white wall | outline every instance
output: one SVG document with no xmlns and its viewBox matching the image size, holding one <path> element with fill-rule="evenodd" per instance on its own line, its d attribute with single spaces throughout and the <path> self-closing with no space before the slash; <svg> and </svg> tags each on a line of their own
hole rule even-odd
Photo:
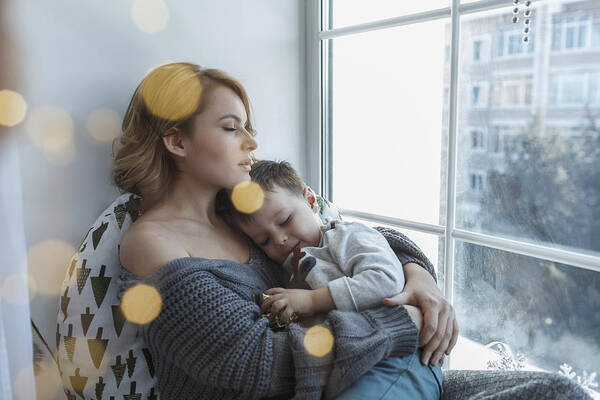
<svg viewBox="0 0 600 400">
<path fill-rule="evenodd" d="M 58 107 L 70 115 L 74 125 L 74 159 L 65 166 L 51 162 L 27 134 L 28 120 L 11 129 L 16 133 L 20 152 L 25 230 L 27 247 L 30 251 L 30 269 L 45 282 L 45 293 L 36 295 L 32 301 L 32 317 L 49 343 L 53 347 L 59 288 L 68 259 L 99 212 L 119 194 L 110 184 L 111 151 L 109 142 L 100 142 L 91 137 L 86 126 L 87 115 L 100 108 L 108 108 L 123 116 L 133 91 L 145 74 L 153 67 L 170 61 L 188 61 L 224 70 L 240 80 L 246 87 L 253 103 L 259 145 L 258 158 L 276 158 L 290 160 L 304 175 L 304 113 L 305 109 L 304 24 L 304 0 L 174 0 L 165 2 L 169 10 L 168 24 L 164 30 L 153 34 L 145 33 L 136 26 L 131 15 L 133 0 L 112 1 L 96 0 L 56 0 L 50 1 L 14 0 L 4 4 L 4 28 L 11 37 L 12 48 L 3 49 L 3 57 L 10 58 L 17 67 L 19 78 L 11 89 L 23 94 L 28 105 L 28 119 L 40 106 Z M 64 161 L 69 156 L 63 153 L 59 159 Z"/>
</svg>

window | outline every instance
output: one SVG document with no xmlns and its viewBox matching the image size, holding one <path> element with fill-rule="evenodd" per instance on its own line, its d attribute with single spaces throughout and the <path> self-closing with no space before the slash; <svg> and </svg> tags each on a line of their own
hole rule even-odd
<svg viewBox="0 0 600 400">
<path fill-rule="evenodd" d="M 494 106 L 506 107 L 507 106 L 521 106 L 530 105 L 532 102 L 532 79 L 527 77 L 523 78 L 510 78 L 502 78 L 495 81 L 493 89 L 494 93 L 494 98 L 493 102 Z"/>
<path fill-rule="evenodd" d="M 555 73 L 550 76 L 549 100 L 549 104 L 555 106 L 576 106 L 593 105 L 598 104 L 599 100 L 598 89 L 598 82 L 600 78 L 600 71 L 587 71 L 577 71 L 562 73 Z"/>
<path fill-rule="evenodd" d="M 484 34 L 482 35 L 478 34 L 473 36 L 472 37 L 472 57 L 473 63 L 481 63 L 489 61 L 489 57 L 490 45 L 489 47 L 490 39 L 490 34 Z M 469 37 L 470 33 L 466 32 L 467 37 Z"/>
<path fill-rule="evenodd" d="M 451 356 L 452 368 L 487 369 L 486 345 L 501 339 L 516 353 L 522 353 L 527 366 L 557 373 L 565 362 L 580 376 L 600 373 L 600 338 L 597 334 L 600 316 L 594 309 L 600 302 L 600 206 L 600 156 L 598 122 L 587 117 L 585 105 L 589 103 L 592 117 L 600 111 L 600 51 L 590 51 L 583 57 L 564 56 L 559 52 L 593 48 L 600 39 L 600 3 L 587 0 L 536 1 L 532 21 L 528 44 L 522 41 L 523 22 L 512 24 L 510 9 L 499 3 L 471 2 L 468 13 L 433 12 L 426 2 L 418 2 L 419 14 L 392 14 L 388 18 L 403 17 L 398 25 L 390 24 L 390 19 L 372 22 L 368 27 L 349 24 L 342 30 L 328 29 L 330 20 L 336 21 L 336 6 L 353 11 L 358 22 L 366 10 L 358 0 L 321 0 L 324 10 L 323 28 L 309 43 L 321 43 L 310 50 L 320 69 L 314 64 L 315 79 L 310 80 L 311 96 L 322 101 L 311 102 L 311 156 L 319 157 L 310 182 L 344 210 L 344 216 L 366 219 L 375 225 L 391 224 L 397 228 L 430 236 L 428 254 L 437 268 L 453 275 L 454 304 L 461 321 L 461 343 L 469 342 L 477 349 L 470 353 L 457 350 Z M 453 22 L 458 22 L 460 29 L 458 48 L 451 48 Z M 560 20 L 560 27 L 541 28 L 548 21 Z M 368 7 L 384 14 L 378 0 Z M 406 186 L 420 196 L 403 196 Z M 557 104 L 569 104 L 570 110 L 554 110 Z M 536 301 L 528 301 L 527 295 L 533 293 Z"/>
<path fill-rule="evenodd" d="M 488 151 L 492 153 L 499 153 L 500 151 L 500 128 L 497 127 L 493 129 L 489 136 L 489 146 Z"/>
<path fill-rule="evenodd" d="M 482 41 L 478 40 L 473 43 L 473 60 L 476 61 L 480 61 L 482 58 L 481 52 L 482 50 Z"/>
<path fill-rule="evenodd" d="M 501 58 L 504 57 L 511 57 L 529 55 L 534 52 L 534 39 L 535 33 L 532 23 L 528 42 L 523 42 L 523 33 L 519 30 L 502 31 L 497 34 L 496 53 L 497 57 Z"/>
<path fill-rule="evenodd" d="M 484 82 L 481 82 L 473 84 L 472 89 L 472 105 L 475 107 L 483 107 L 487 105 L 488 89 L 488 84 Z"/>
<path fill-rule="evenodd" d="M 471 129 L 470 132 L 471 139 L 470 144 L 471 142 L 470 146 L 472 150 L 478 150 L 480 151 L 485 149 L 484 137 L 484 133 L 482 129 Z"/>
<path fill-rule="evenodd" d="M 556 16 L 553 19 L 552 34 L 552 50 L 557 51 L 579 50 L 591 47 L 592 20 L 588 14 L 581 16 L 572 16 L 566 17 Z M 597 25 L 593 29 L 598 30 Z"/>
<path fill-rule="evenodd" d="M 483 192 L 484 178 L 483 173 L 477 172 L 476 173 L 472 173 L 468 176 L 470 176 L 470 190 L 476 193 L 480 193 Z"/>
</svg>

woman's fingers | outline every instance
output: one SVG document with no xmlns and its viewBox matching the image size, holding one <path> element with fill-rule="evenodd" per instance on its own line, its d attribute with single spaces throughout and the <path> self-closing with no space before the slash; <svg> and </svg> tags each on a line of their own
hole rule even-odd
<svg viewBox="0 0 600 400">
<path fill-rule="evenodd" d="M 454 327 L 453 320 L 454 320 L 453 315 L 449 315 L 446 321 L 446 328 L 444 333 L 442 337 L 442 340 L 439 345 L 434 351 L 430 359 L 432 365 L 437 365 L 444 353 L 447 349 L 452 336 L 453 325 Z"/>
<path fill-rule="evenodd" d="M 420 346 L 430 343 L 429 342 L 438 330 L 438 326 L 440 311 L 440 304 L 434 299 L 430 299 L 427 301 L 423 301 L 422 303 L 421 309 L 423 312 L 423 327 L 420 333 L 419 342 Z"/>
<path fill-rule="evenodd" d="M 458 325 L 456 318 L 454 316 L 453 325 L 452 337 L 448 347 L 445 353 L 447 355 L 451 354 L 450 353 L 454 347 L 457 341 L 458 335 L 459 330 Z"/>
<path fill-rule="evenodd" d="M 422 352 L 422 361 L 424 365 L 427 365 L 432 359 L 433 354 L 438 348 L 443 339 L 446 332 L 447 319 L 447 315 L 443 312 L 438 314 L 438 323 L 435 332 L 431 338 L 426 344 L 424 349 Z"/>
</svg>

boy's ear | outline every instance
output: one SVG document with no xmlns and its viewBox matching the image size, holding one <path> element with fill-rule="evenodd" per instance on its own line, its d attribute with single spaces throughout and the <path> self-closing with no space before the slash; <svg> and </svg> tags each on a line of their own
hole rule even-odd
<svg viewBox="0 0 600 400">
<path fill-rule="evenodd" d="M 310 207 L 313 211 L 313 212 L 318 213 L 319 211 L 319 207 L 317 202 L 316 195 L 312 189 L 308 186 L 307 185 L 304 189 L 303 194 L 304 197 L 307 201 Z"/>
</svg>

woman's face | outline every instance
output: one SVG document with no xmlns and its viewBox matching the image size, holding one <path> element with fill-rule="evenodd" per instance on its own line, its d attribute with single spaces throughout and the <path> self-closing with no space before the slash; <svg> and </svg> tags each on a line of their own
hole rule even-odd
<svg viewBox="0 0 600 400">
<path fill-rule="evenodd" d="M 250 168 L 241 164 L 248 163 L 251 151 L 257 149 L 257 143 L 244 129 L 247 119 L 246 111 L 243 103 L 237 94 L 229 88 L 224 86 L 217 86 L 208 95 L 207 106 L 203 112 L 195 117 L 190 138 L 184 138 L 185 144 L 185 156 L 182 162 L 182 169 L 202 183 L 216 186 L 222 188 L 232 189 L 238 183 L 250 180 L 249 174 Z"/>
</svg>

